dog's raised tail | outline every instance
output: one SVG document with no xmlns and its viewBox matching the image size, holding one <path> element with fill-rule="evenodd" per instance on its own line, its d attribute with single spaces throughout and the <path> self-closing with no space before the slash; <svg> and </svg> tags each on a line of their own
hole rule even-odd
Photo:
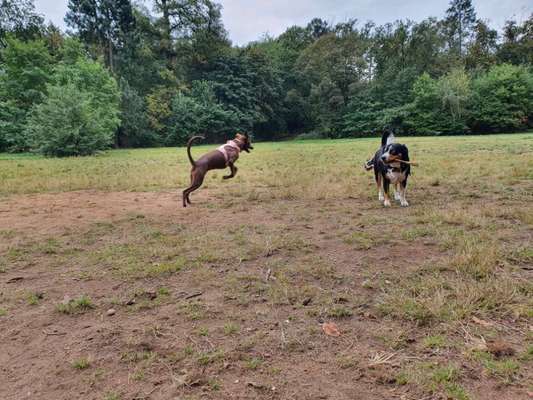
<svg viewBox="0 0 533 400">
<path fill-rule="evenodd" d="M 382 137 L 381 143 L 382 147 L 390 144 L 395 142 L 395 137 L 392 131 L 387 129 L 383 134 Z"/>
<path fill-rule="evenodd" d="M 190 138 L 187 144 L 187 151 L 188 157 L 192 166 L 196 166 L 195 161 L 192 157 L 190 149 L 193 142 L 198 139 L 206 139 L 202 136 L 194 136 Z"/>
</svg>

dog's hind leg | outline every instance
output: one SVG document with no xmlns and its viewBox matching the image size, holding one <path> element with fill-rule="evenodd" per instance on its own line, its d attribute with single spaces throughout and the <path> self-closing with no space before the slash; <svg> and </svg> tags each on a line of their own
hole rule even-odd
<svg viewBox="0 0 533 400">
<path fill-rule="evenodd" d="M 204 174 L 200 172 L 192 170 L 194 171 L 191 174 L 191 186 L 184 190 L 183 193 L 183 207 L 187 207 L 187 204 L 192 204 L 189 197 L 192 192 L 196 190 L 202 185 L 204 178 Z"/>
<path fill-rule="evenodd" d="M 230 175 L 223 176 L 223 179 L 229 179 L 235 177 L 236 173 L 237 175 L 238 168 L 233 164 L 229 164 L 230 171 L 231 169 Z"/>
<path fill-rule="evenodd" d="M 382 178 L 381 174 L 377 173 L 376 173 L 375 177 L 378 191 L 378 200 L 381 202 L 385 201 L 384 200 L 383 188 L 382 183 L 383 178 Z"/>
</svg>

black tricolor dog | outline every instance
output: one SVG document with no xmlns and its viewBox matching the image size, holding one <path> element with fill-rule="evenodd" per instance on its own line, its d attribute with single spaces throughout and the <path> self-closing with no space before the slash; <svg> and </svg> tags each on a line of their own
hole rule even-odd
<svg viewBox="0 0 533 400">
<path fill-rule="evenodd" d="M 383 202 L 385 207 L 391 206 L 391 201 L 389 193 L 390 184 L 393 184 L 395 188 L 395 200 L 400 201 L 401 206 L 408 206 L 409 204 L 406 199 L 406 191 L 407 181 L 410 174 L 410 165 L 401 161 L 409 162 L 408 147 L 395 142 L 395 138 L 392 132 L 387 131 L 382 135 L 381 147 L 376 153 L 373 159 L 366 162 L 365 167 L 366 170 L 374 169 L 375 178 L 379 194 L 379 201 Z"/>
</svg>

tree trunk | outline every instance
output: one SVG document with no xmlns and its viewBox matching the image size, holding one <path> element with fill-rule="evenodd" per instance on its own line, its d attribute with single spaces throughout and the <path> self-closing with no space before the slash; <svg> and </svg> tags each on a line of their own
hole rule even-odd
<svg viewBox="0 0 533 400">
<path fill-rule="evenodd" d="M 114 72 L 113 53 L 113 44 L 111 39 L 109 39 L 108 46 L 108 47 L 109 67 L 112 74 Z"/>
<path fill-rule="evenodd" d="M 168 0 L 160 0 L 162 14 L 163 14 L 162 24 L 163 24 L 162 30 L 163 32 L 163 51 L 164 55 L 167 60 L 167 64 L 169 68 L 172 66 L 172 53 L 170 48 L 171 46 L 171 31 L 169 9 L 168 4 Z"/>
</svg>

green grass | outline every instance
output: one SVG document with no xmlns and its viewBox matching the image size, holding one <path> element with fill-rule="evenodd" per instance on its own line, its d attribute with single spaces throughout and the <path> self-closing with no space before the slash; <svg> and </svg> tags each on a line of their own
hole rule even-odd
<svg viewBox="0 0 533 400">
<path fill-rule="evenodd" d="M 76 299 L 72 299 L 67 302 L 60 303 L 56 305 L 56 310 L 61 313 L 66 314 L 79 314 L 87 312 L 95 307 L 90 298 L 86 295 L 82 295 L 82 296 Z"/>
<path fill-rule="evenodd" d="M 359 139 L 298 141 L 256 144 L 251 154 L 244 154 L 239 161 L 239 172 L 236 179 L 241 185 L 228 185 L 220 179 L 221 173 L 210 173 L 204 185 L 210 188 L 223 188 L 228 191 L 238 200 L 257 201 L 267 201 L 273 198 L 282 199 L 312 198 L 321 199 L 367 193 L 368 176 L 360 172 L 360 164 L 376 150 L 378 138 Z M 32 155 L 0 154 L 0 195 L 67 191 L 89 189 L 116 191 L 148 191 L 181 188 L 188 184 L 190 167 L 184 148 L 161 148 L 157 149 L 112 150 L 96 156 L 59 159 L 50 159 Z M 508 135 L 441 137 L 405 137 L 400 140 L 408 145 L 413 158 L 421 164 L 414 171 L 415 179 L 427 188 L 438 179 L 441 186 L 445 183 L 446 189 L 467 188 L 465 195 L 479 189 L 480 165 L 484 165 L 482 175 L 492 178 L 482 184 L 494 187 L 510 181 L 522 182 L 533 177 L 530 154 L 533 148 L 533 137 L 530 133 Z M 216 146 L 207 145 L 194 147 L 193 152 L 195 158 Z"/>
<path fill-rule="evenodd" d="M 351 381 L 362 373 L 371 378 L 377 395 L 388 396 L 397 384 L 413 398 L 475 399 L 481 393 L 474 376 L 481 373 L 488 386 L 509 385 L 516 391 L 531 377 L 533 286 L 530 280 L 533 176 L 533 134 L 402 138 L 419 166 L 414 168 L 408 188 L 409 208 L 383 209 L 378 200 L 371 173 L 362 172 L 361 163 L 376 150 L 379 139 L 261 143 L 238 161 L 239 173 L 233 181 L 222 181 L 223 171 L 210 171 L 201 192 L 193 195 L 193 208 L 179 208 L 179 190 L 188 184 L 189 166 L 184 149 L 118 150 L 87 158 L 49 159 L 25 155 L 0 155 L 0 195 L 7 205 L 0 215 L 38 221 L 33 227 L 9 227 L 0 229 L 0 281 L 24 277 L 6 285 L 0 296 L 0 320 L 25 327 L 38 312 L 48 341 L 63 340 L 64 335 L 92 335 L 96 340 L 69 342 L 69 354 L 92 354 L 101 369 L 93 368 L 87 357 L 72 362 L 73 387 L 94 387 L 94 398 L 113 399 L 146 396 L 153 381 L 193 400 L 220 389 L 220 399 L 232 392 L 236 378 L 265 385 L 264 396 L 276 385 L 275 397 L 289 397 L 283 371 L 294 368 L 295 386 L 329 370 L 336 371 L 331 380 Z M 109 198 L 97 191 L 152 191 L 148 194 L 113 193 L 107 205 L 114 214 L 99 221 L 80 217 L 79 224 L 59 218 L 52 224 L 28 207 L 16 208 L 19 198 L 28 206 L 35 197 L 23 194 L 67 191 L 88 188 L 87 202 L 72 205 L 74 214 L 99 204 L 95 197 Z M 482 342 L 502 337 L 516 348 L 516 355 L 500 358 L 479 350 Z M 115 395 L 105 380 L 115 374 L 129 380 Z M 333 321 L 342 333 L 340 338 L 326 337 L 320 323 Z M 69 328 L 55 329 L 60 314 L 88 314 L 79 318 L 69 317 Z M 43 335 L 40 329 L 28 333 L 27 350 L 39 355 L 33 335 Z M 65 294 L 91 293 L 98 305 L 85 295 L 56 305 Z M 194 147 L 195 157 L 215 146 Z M 317 394 L 302 384 L 302 398 Z M 113 318 L 105 314 L 106 306 L 117 310 Z M 48 382 L 55 382 L 57 375 L 44 373 Z M 103 329 L 96 335 L 85 326 Z M 263 389 L 246 387 L 250 394 Z"/>
<path fill-rule="evenodd" d="M 445 393 L 446 399 L 461 400 L 469 400 L 470 396 L 460 383 L 463 374 L 460 368 L 453 364 L 439 365 L 432 363 L 419 363 L 410 366 L 400 371 L 396 377 L 396 383 L 399 385 L 413 384 L 423 388 L 426 392 L 434 394 L 437 393 Z"/>
<path fill-rule="evenodd" d="M 108 393 L 104 395 L 103 400 L 121 400 L 121 396 L 118 394 L 114 392 L 108 392 Z"/>
<path fill-rule="evenodd" d="M 89 368 L 91 363 L 88 357 L 83 357 L 73 361 L 72 365 L 74 369 L 83 370 Z"/>
<path fill-rule="evenodd" d="M 225 324 L 223 328 L 224 334 L 228 336 L 236 334 L 239 330 L 239 326 L 233 323 L 229 322 Z"/>
<path fill-rule="evenodd" d="M 505 384 L 510 384 L 518 379 L 518 374 L 520 370 L 520 363 L 513 359 L 497 359 L 490 353 L 482 351 L 474 352 L 474 359 L 480 362 L 483 367 L 488 374 L 496 378 Z"/>
</svg>

